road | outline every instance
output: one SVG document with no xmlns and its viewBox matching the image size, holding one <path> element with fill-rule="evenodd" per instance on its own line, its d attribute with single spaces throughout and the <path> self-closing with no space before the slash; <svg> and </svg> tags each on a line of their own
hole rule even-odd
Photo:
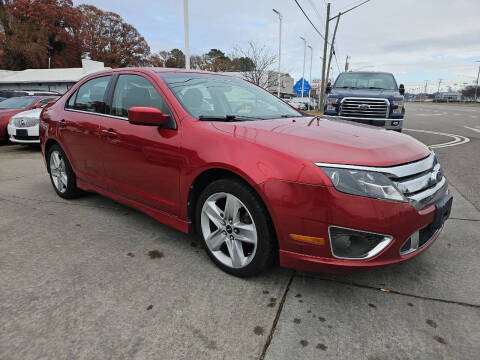
<svg viewBox="0 0 480 360">
<path fill-rule="evenodd" d="M 453 212 L 437 242 L 425 253 L 405 264 L 353 275 L 305 274 L 275 267 L 260 277 L 244 280 L 226 275 L 212 264 L 195 239 L 166 227 L 143 214 L 100 196 L 92 194 L 72 201 L 61 200 L 53 191 L 38 150 L 14 145 L 0 146 L 0 359 L 367 359 L 475 359 L 480 352 L 480 200 L 478 188 L 480 169 L 480 108 L 427 104 L 408 104 L 405 132 L 434 147 L 450 182 L 454 198 Z"/>
</svg>

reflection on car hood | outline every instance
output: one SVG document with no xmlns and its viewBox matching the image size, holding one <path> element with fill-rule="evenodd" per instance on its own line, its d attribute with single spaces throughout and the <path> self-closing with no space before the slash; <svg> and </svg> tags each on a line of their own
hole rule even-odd
<svg viewBox="0 0 480 360">
<path fill-rule="evenodd" d="M 430 151 L 426 145 L 407 135 L 367 125 L 354 123 L 347 121 L 324 118 L 300 117 L 282 119 L 236 122 L 213 122 L 212 126 L 221 131 L 250 142 L 312 162 L 318 162 L 373 166 L 390 166 L 415 161 L 428 156 Z"/>
</svg>

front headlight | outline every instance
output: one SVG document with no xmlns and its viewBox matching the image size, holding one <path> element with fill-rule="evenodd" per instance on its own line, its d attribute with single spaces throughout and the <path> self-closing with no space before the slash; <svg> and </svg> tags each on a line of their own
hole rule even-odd
<svg viewBox="0 0 480 360">
<path fill-rule="evenodd" d="M 333 105 L 337 103 L 338 98 L 333 96 L 329 96 L 327 99 L 327 110 L 334 111 L 332 110 L 336 110 L 335 106 Z"/>
<path fill-rule="evenodd" d="M 388 177 L 381 173 L 369 171 L 346 169 L 321 166 L 319 167 L 325 172 L 332 182 L 333 186 L 339 191 L 350 194 L 378 199 L 407 202 L 407 200 Z"/>
<path fill-rule="evenodd" d="M 404 104 L 404 100 L 402 99 L 398 99 L 400 100 L 393 100 L 392 103 L 394 106 L 393 113 L 397 114 L 401 114 Z"/>
</svg>

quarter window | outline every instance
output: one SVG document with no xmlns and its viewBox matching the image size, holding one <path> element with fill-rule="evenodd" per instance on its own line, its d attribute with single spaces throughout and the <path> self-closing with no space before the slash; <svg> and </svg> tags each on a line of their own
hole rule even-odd
<svg viewBox="0 0 480 360">
<path fill-rule="evenodd" d="M 169 114 L 172 119 L 171 114 L 168 106 L 158 92 L 150 82 L 142 76 L 125 74 L 127 75 L 120 75 L 118 79 L 113 97 L 112 106 L 112 115 L 128 118 L 128 110 L 132 107 L 138 106 L 145 107 L 155 107 L 165 114 Z"/>
<path fill-rule="evenodd" d="M 72 96 L 68 101 L 67 108 L 104 114 L 105 112 L 105 93 L 109 82 L 111 78 L 111 75 L 90 80 L 83 84 Z"/>
</svg>

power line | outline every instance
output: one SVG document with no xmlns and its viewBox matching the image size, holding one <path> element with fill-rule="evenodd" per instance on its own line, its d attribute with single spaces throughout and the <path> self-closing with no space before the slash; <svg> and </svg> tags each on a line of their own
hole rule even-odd
<svg viewBox="0 0 480 360">
<path fill-rule="evenodd" d="M 313 27 L 320 36 L 321 38 L 325 40 L 325 38 L 320 32 L 310 19 L 301 6 L 298 2 L 297 0 L 294 0 L 297 5 L 300 9 L 304 15 Z"/>
<path fill-rule="evenodd" d="M 341 72 L 338 61 L 336 54 L 336 52 L 334 52 L 334 54 L 338 70 L 339 74 L 341 73 Z"/>
<path fill-rule="evenodd" d="M 313 0 L 309 0 L 309 2 L 314 11 L 318 17 L 320 21 L 322 26 L 324 27 L 323 18 L 323 17 L 318 10 L 313 2 Z"/>
</svg>

